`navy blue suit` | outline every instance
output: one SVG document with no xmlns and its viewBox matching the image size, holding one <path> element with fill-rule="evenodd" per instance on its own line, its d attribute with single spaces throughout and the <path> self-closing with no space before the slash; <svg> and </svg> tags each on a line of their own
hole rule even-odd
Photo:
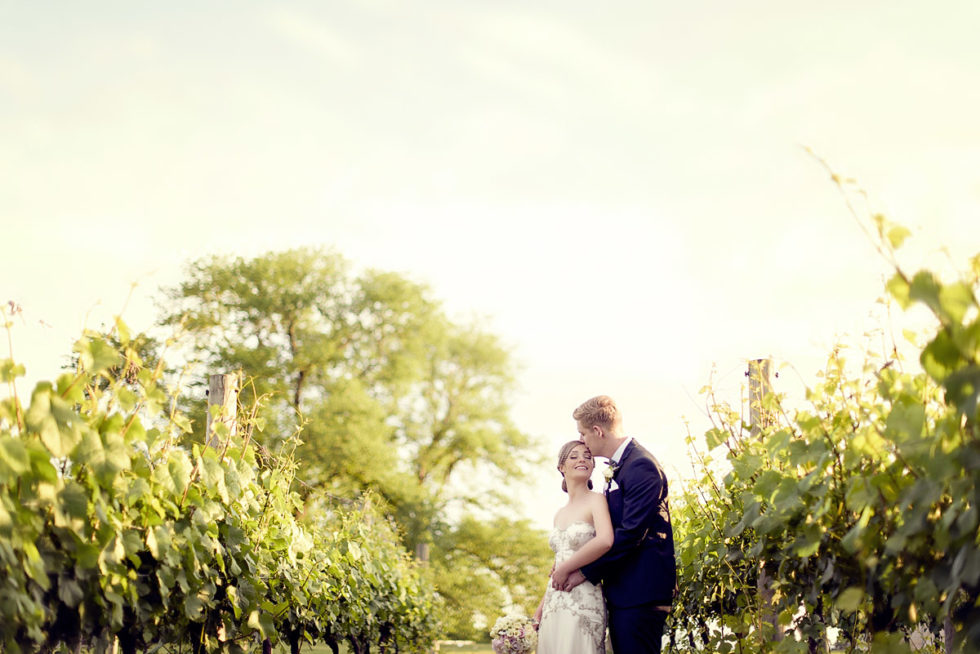
<svg viewBox="0 0 980 654">
<path fill-rule="evenodd" d="M 676 585 L 676 568 L 672 530 L 669 511 L 667 478 L 657 460 L 633 439 L 626 447 L 614 475 L 618 488 L 606 493 L 615 539 L 610 550 L 597 560 L 582 567 L 583 574 L 593 583 L 601 583 L 607 604 L 612 643 L 615 654 L 632 654 L 642 652 L 660 652 L 660 644 L 666 612 L 662 607 L 671 605 Z"/>
</svg>

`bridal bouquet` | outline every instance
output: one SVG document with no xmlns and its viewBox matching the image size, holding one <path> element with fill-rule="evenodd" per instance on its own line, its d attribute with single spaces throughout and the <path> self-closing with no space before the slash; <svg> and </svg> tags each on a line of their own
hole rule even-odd
<svg viewBox="0 0 980 654">
<path fill-rule="evenodd" d="M 490 631 L 493 651 L 497 654 L 527 654 L 535 649 L 537 642 L 537 633 L 532 624 L 530 619 L 523 615 L 511 614 L 499 618 Z"/>
</svg>

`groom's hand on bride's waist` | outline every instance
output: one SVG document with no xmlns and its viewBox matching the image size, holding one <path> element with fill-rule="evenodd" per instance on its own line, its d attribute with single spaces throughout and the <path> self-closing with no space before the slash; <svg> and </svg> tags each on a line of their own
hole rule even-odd
<svg viewBox="0 0 980 654">
<path fill-rule="evenodd" d="M 567 569 L 567 566 L 556 564 L 553 568 L 551 574 L 551 583 L 553 588 L 557 590 L 563 590 L 564 585 L 571 571 Z"/>
<path fill-rule="evenodd" d="M 560 580 L 560 584 L 558 583 L 558 579 L 553 578 L 553 587 L 558 590 L 565 591 L 570 591 L 577 586 L 587 580 L 580 570 L 575 570 Z"/>
</svg>

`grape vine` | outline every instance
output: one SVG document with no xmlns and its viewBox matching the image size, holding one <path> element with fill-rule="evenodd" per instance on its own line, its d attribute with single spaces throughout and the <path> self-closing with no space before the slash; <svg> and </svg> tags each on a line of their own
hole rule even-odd
<svg viewBox="0 0 980 654">
<path fill-rule="evenodd" d="M 144 367 L 121 320 L 112 337 L 87 331 L 75 346 L 76 369 L 36 386 L 26 407 L 18 398 L 14 382 L 25 370 L 11 359 L 0 360 L 0 381 L 11 388 L 0 408 L 0 650 L 11 652 L 50 651 L 60 646 L 78 652 L 83 645 L 104 652 L 115 638 L 124 653 L 143 651 L 243 652 L 254 649 L 258 640 L 287 643 L 295 653 L 303 642 L 323 642 L 336 653 L 343 642 L 350 651 L 427 651 L 435 635 L 433 603 L 437 601 L 425 570 L 410 560 L 389 522 L 369 506 L 347 507 L 324 501 L 303 504 L 292 490 L 295 466 L 288 456 L 262 457 L 256 447 L 216 422 L 221 448 L 179 444 L 191 426 L 162 380 L 162 362 L 153 369 Z"/>
<path fill-rule="evenodd" d="M 759 414 L 773 417 L 753 424 L 732 407 L 708 397 L 714 426 L 705 435 L 708 452 L 697 451 L 695 439 L 689 439 L 701 477 L 688 487 L 674 514 L 681 590 L 672 618 L 674 651 L 739 652 L 827 652 L 832 639 L 839 651 L 910 652 L 913 632 L 935 649 L 951 626 L 946 651 L 980 652 L 980 442 L 976 428 L 980 387 L 980 313 L 978 309 L 980 254 L 956 280 L 944 281 L 928 269 L 909 276 L 898 264 L 895 252 L 909 232 L 876 215 L 874 222 L 882 251 L 896 267 L 886 289 L 900 306 L 924 305 L 935 316 L 936 326 L 920 350 L 921 369 L 910 371 L 895 347 L 884 354 L 869 352 L 850 362 L 847 348 L 838 347 L 806 396 L 806 407 L 788 410 L 785 397 L 771 393 L 763 399 Z"/>
</svg>

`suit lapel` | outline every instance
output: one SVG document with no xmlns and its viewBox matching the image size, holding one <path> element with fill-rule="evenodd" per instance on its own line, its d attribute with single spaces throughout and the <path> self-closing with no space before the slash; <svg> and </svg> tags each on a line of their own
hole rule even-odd
<svg viewBox="0 0 980 654">
<path fill-rule="evenodd" d="M 623 454 L 617 464 L 613 477 L 617 484 L 617 489 L 610 491 L 609 484 L 607 484 L 605 493 L 612 523 L 614 527 L 622 524 L 623 504 L 622 489 L 619 480 L 621 477 L 621 473 L 630 456 L 636 450 L 636 441 L 631 439 L 624 450 Z"/>
<path fill-rule="evenodd" d="M 622 469 L 622 468 L 626 463 L 630 456 L 636 449 L 637 445 L 635 439 L 631 439 L 627 445 L 624 451 L 623 455 L 617 465 L 617 471 Z"/>
</svg>

